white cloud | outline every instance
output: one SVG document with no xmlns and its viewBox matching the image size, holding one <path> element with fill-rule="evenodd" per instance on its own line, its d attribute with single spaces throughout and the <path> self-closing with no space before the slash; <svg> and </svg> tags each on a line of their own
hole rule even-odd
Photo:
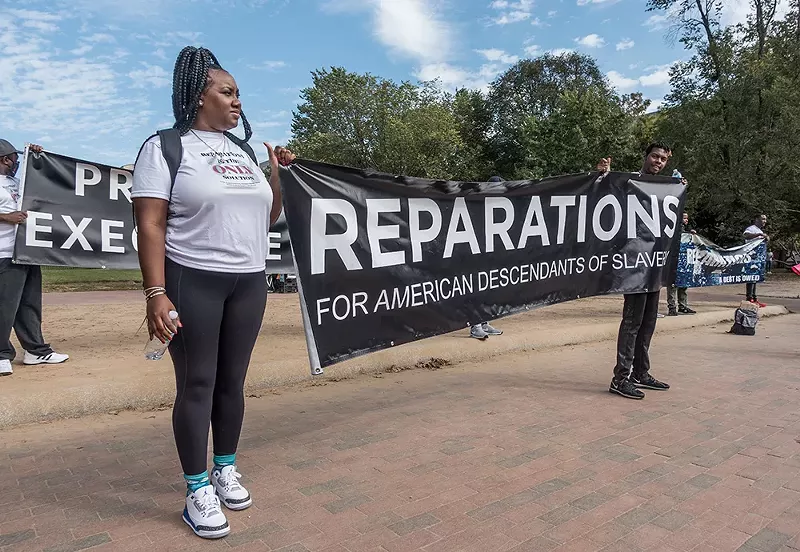
<svg viewBox="0 0 800 552">
<path fill-rule="evenodd" d="M 159 88 L 168 86 L 171 82 L 171 76 L 166 70 L 159 66 L 143 63 L 143 69 L 134 70 L 128 73 L 128 77 L 134 81 L 133 86 L 137 88 Z"/>
<path fill-rule="evenodd" d="M 472 71 L 446 63 L 424 64 L 415 75 L 420 81 L 438 81 L 441 87 L 448 90 L 453 90 L 464 87 L 488 91 L 489 83 L 497 77 L 506 66 L 494 63 L 483 64 L 477 71 Z"/>
<path fill-rule="evenodd" d="M 393 53 L 415 60 L 418 64 L 412 74 L 421 81 L 437 81 L 442 88 L 452 90 L 463 87 L 468 87 L 486 90 L 490 82 L 510 63 L 519 59 L 501 50 L 493 49 L 478 51 L 489 61 L 475 70 L 469 70 L 452 63 L 453 37 L 451 27 L 434 8 L 438 3 L 425 0 L 335 0 L 324 5 L 327 10 L 336 12 L 369 10 L 372 14 L 375 37 Z M 509 1 L 505 0 L 495 0 L 492 5 L 493 9 L 515 11 L 529 11 L 533 4 L 532 0 Z"/>
<path fill-rule="evenodd" d="M 554 17 L 556 16 L 558 12 L 556 10 L 552 10 L 547 13 L 548 18 L 549 17 Z"/>
<path fill-rule="evenodd" d="M 650 99 L 651 103 L 646 110 L 646 113 L 652 113 L 657 111 L 661 109 L 665 103 L 664 99 Z"/>
<path fill-rule="evenodd" d="M 679 19 L 680 2 L 676 2 L 665 11 L 655 13 L 647 18 L 644 23 L 644 26 L 649 27 L 649 31 L 664 31 L 676 23 Z"/>
<path fill-rule="evenodd" d="M 669 83 L 669 71 L 671 64 L 657 67 L 652 73 L 640 77 L 639 80 L 642 86 L 662 86 Z"/>
<path fill-rule="evenodd" d="M 256 70 L 264 70 L 271 71 L 287 67 L 288 65 L 285 61 L 275 60 L 267 60 L 261 62 L 257 64 L 249 65 L 249 68 Z"/>
<path fill-rule="evenodd" d="M 283 111 L 273 112 L 269 111 L 260 113 L 262 114 L 260 115 L 267 118 L 250 122 L 255 133 L 260 134 L 267 132 L 273 132 L 272 129 L 279 128 L 288 128 L 291 117 L 291 113 L 284 110 Z"/>
<path fill-rule="evenodd" d="M 634 88 L 639 84 L 639 79 L 634 79 L 628 78 L 624 76 L 616 71 L 609 71 L 607 74 L 608 79 L 612 86 L 622 91 Z"/>
<path fill-rule="evenodd" d="M 77 56 L 81 56 L 87 53 L 93 49 L 92 45 L 85 44 L 83 45 L 78 47 L 74 49 L 70 50 L 70 53 Z"/>
<path fill-rule="evenodd" d="M 49 33 L 53 33 L 59 30 L 59 26 L 55 23 L 60 21 L 64 18 L 59 14 L 26 9 L 12 9 L 4 11 L 4 15 L 10 16 L 19 25 L 34 32 Z"/>
<path fill-rule="evenodd" d="M 107 33 L 96 33 L 83 38 L 80 40 L 90 43 L 115 43 L 116 39 L 111 35 Z"/>
<path fill-rule="evenodd" d="M 539 56 L 543 53 L 539 45 L 531 44 L 533 45 L 526 46 L 524 50 L 526 56 L 531 57 L 535 57 Z"/>
<path fill-rule="evenodd" d="M 119 137 L 142 125 L 149 116 L 148 103 L 139 95 L 124 99 L 119 85 L 125 79 L 115 70 L 113 62 L 97 58 L 88 60 L 75 53 L 54 48 L 46 29 L 25 28 L 5 19 L 0 25 L 0 89 L 0 127 L 7 131 L 39 136 L 54 135 L 63 143 L 84 140 L 88 135 L 94 139 L 113 133 Z M 33 15 L 27 11 L 23 14 L 29 20 L 58 21 L 52 17 Z"/>
<path fill-rule="evenodd" d="M 183 31 L 171 31 L 167 32 L 155 32 L 148 34 L 141 33 L 134 35 L 134 38 L 156 48 L 156 52 L 164 52 L 165 48 L 171 49 L 180 48 L 188 45 L 195 46 L 199 46 L 203 33 L 199 32 Z"/>
<path fill-rule="evenodd" d="M 495 25 L 504 25 L 511 24 L 523 21 L 528 19 L 532 16 L 530 12 L 526 12 L 515 10 L 503 14 L 494 20 Z"/>
<path fill-rule="evenodd" d="M 555 49 L 552 49 L 546 52 L 548 54 L 554 56 L 560 56 L 570 54 L 574 52 L 574 50 L 569 48 L 559 48 Z"/>
<path fill-rule="evenodd" d="M 476 52 L 482 54 L 489 62 L 500 62 L 506 64 L 513 64 L 519 61 L 519 56 L 507 54 L 504 50 L 494 48 L 492 49 L 476 50 Z"/>
<path fill-rule="evenodd" d="M 611 4 L 619 2 L 621 0 L 577 0 L 577 5 L 582 6 L 588 5 L 592 5 Z"/>
<path fill-rule="evenodd" d="M 605 46 L 605 40 L 597 34 L 589 34 L 589 35 L 582 37 L 575 38 L 575 42 L 580 45 L 589 48 L 601 48 Z"/>
<path fill-rule="evenodd" d="M 41 32 L 47 32 L 51 33 L 57 31 L 59 27 L 53 23 L 48 22 L 44 21 L 34 20 L 28 20 L 23 22 L 23 27 L 34 29 Z"/>
<path fill-rule="evenodd" d="M 32 21 L 53 22 L 62 20 L 62 16 L 58 13 L 44 12 L 34 10 L 22 9 L 7 9 L 5 13 L 15 18 L 27 21 Z"/>
<path fill-rule="evenodd" d="M 632 90 L 638 86 L 643 87 L 662 87 L 669 84 L 669 70 L 673 64 L 665 64 L 667 65 L 653 66 L 645 69 L 650 72 L 637 78 L 629 78 L 616 71 L 609 71 L 607 75 L 609 82 L 620 91 Z"/>
<path fill-rule="evenodd" d="M 635 43 L 633 40 L 629 39 L 623 39 L 618 43 L 616 45 L 616 49 L 617 51 L 621 51 L 629 49 L 634 47 Z"/>
<path fill-rule="evenodd" d="M 396 54 L 430 63 L 445 60 L 451 49 L 451 32 L 449 27 L 425 0 L 367 0 L 356 4 L 347 4 L 341 7 L 348 9 L 370 9 L 372 13 L 374 33 L 378 40 Z"/>
<path fill-rule="evenodd" d="M 724 25 L 735 25 L 741 23 L 746 23 L 748 15 L 753 12 L 750 0 L 725 0 L 720 16 L 721 23 Z M 788 0 L 778 0 L 776 12 L 776 18 L 781 18 L 787 14 L 790 6 Z"/>
<path fill-rule="evenodd" d="M 515 1 L 501 0 L 495 0 L 490 5 L 490 7 L 500 12 L 498 16 L 493 19 L 494 25 L 506 25 L 528 20 L 532 17 L 533 0 L 519 0 Z M 531 23 L 540 27 L 543 23 L 536 17 Z"/>
<path fill-rule="evenodd" d="M 650 28 L 651 31 L 660 31 L 665 29 L 669 27 L 670 22 L 673 18 L 671 16 L 662 14 L 653 14 L 645 21 L 644 25 Z"/>
</svg>

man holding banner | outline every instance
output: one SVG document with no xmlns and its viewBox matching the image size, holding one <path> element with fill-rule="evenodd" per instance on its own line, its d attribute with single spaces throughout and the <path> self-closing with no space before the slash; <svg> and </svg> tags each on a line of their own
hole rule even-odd
<svg viewBox="0 0 800 552">
<path fill-rule="evenodd" d="M 625 294 L 622 320 L 619 331 L 617 347 L 617 360 L 609 391 L 627 398 L 641 400 L 646 396 L 640 389 L 667 390 L 669 385 L 656 379 L 650 374 L 649 347 L 657 322 L 660 288 L 649 292 Z M 658 175 L 666 165 L 671 155 L 671 148 L 663 144 L 653 143 L 647 149 L 640 175 Z M 611 158 L 603 158 L 597 165 L 598 171 L 611 172 Z"/>
<path fill-rule="evenodd" d="M 56 353 L 44 341 L 41 328 L 42 312 L 42 277 L 40 266 L 16 264 L 12 262 L 17 227 L 26 221 L 28 214 L 19 210 L 19 200 L 20 184 L 16 174 L 20 166 L 19 157 L 22 153 L 6 140 L 0 140 L 0 376 L 13 374 L 11 363 L 17 354 L 10 341 L 11 331 L 14 330 L 25 351 L 23 363 L 27 365 L 64 363 L 69 356 Z M 42 146 L 30 145 L 31 152 L 38 153 L 42 151 Z"/>
</svg>

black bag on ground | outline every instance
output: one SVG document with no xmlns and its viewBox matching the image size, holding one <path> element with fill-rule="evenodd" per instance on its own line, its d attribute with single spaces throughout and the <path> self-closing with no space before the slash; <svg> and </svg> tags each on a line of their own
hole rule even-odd
<svg viewBox="0 0 800 552">
<path fill-rule="evenodd" d="M 752 304 L 743 302 L 740 307 L 735 310 L 734 323 L 729 333 L 740 335 L 755 335 L 755 331 L 758 321 L 758 307 Z"/>
</svg>

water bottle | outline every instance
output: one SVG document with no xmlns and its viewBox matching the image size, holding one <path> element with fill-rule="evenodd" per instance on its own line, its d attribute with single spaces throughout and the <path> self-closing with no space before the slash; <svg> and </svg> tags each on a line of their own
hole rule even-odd
<svg viewBox="0 0 800 552">
<path fill-rule="evenodd" d="M 161 360 L 168 348 L 169 342 L 163 343 L 157 338 L 153 337 L 147 344 L 144 351 L 144 355 L 147 360 L 152 360 L 154 361 Z M 176 320 L 178 317 L 178 313 L 173 310 L 168 313 L 171 320 Z"/>
</svg>

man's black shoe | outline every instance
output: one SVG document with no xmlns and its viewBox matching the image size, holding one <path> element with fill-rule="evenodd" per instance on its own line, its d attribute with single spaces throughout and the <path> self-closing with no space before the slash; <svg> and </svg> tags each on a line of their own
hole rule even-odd
<svg viewBox="0 0 800 552">
<path fill-rule="evenodd" d="M 645 394 L 634 386 L 634 385 L 630 380 L 626 379 L 618 381 L 613 378 L 609 388 L 609 392 L 618 394 L 624 397 L 632 399 L 640 400 L 644 398 Z"/>
<path fill-rule="evenodd" d="M 643 388 L 655 390 L 667 390 L 671 387 L 667 384 L 659 381 L 648 374 L 642 377 L 631 376 L 632 384 L 639 388 Z"/>
<path fill-rule="evenodd" d="M 669 309 L 668 314 L 668 316 L 678 316 L 678 312 L 674 309 Z"/>
<path fill-rule="evenodd" d="M 679 313 L 689 315 L 696 314 L 696 311 L 688 307 L 683 307 L 679 308 Z"/>
</svg>

